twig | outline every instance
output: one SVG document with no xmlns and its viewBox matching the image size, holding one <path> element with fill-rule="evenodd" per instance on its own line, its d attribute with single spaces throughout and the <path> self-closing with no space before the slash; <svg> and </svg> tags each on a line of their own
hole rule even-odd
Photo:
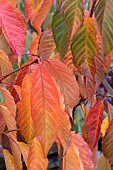
<svg viewBox="0 0 113 170">
<path fill-rule="evenodd" d="M 94 10 L 97 0 L 94 0 L 93 3 L 90 13 L 90 17 L 94 16 L 93 15 Z"/>
<path fill-rule="evenodd" d="M 2 83 L 2 81 L 11 75 L 29 66 L 35 63 L 38 63 L 38 60 L 36 58 L 35 60 L 28 64 L 23 66 L 20 68 L 4 76 L 0 79 L 0 83 Z"/>
<path fill-rule="evenodd" d="M 14 129 L 12 130 L 7 131 L 0 133 L 0 135 L 6 134 L 5 135 L 8 133 L 16 131 L 20 131 L 20 129 Z"/>
</svg>

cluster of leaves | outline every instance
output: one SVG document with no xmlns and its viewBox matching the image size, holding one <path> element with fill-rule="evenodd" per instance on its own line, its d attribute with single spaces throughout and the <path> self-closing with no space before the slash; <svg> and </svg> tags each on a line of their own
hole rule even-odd
<svg viewBox="0 0 113 170">
<path fill-rule="evenodd" d="M 0 0 L 0 89 L 1 93 L 0 114 L 0 140 L 3 150 L 7 170 L 17 169 L 22 170 L 22 162 L 21 155 L 24 160 L 28 170 L 36 169 L 40 169 L 46 170 L 48 166 L 48 162 L 47 155 L 53 143 L 56 141 L 60 159 L 60 169 L 67 170 L 94 170 L 97 166 L 98 170 L 109 169 L 113 162 L 113 132 L 112 105 L 106 101 L 106 96 L 101 95 L 97 90 L 101 82 L 102 82 L 108 93 L 106 94 L 113 96 L 112 88 L 104 78 L 110 67 L 112 61 L 113 37 L 113 0 L 94 0 L 90 1 L 78 0 L 27 0 L 21 3 L 20 0 Z M 77 109 L 79 106 L 83 113 L 83 121 L 82 134 L 78 134 L 73 129 L 75 123 L 74 114 L 78 114 Z M 96 158 L 98 141 L 100 139 L 100 133 L 103 141 L 103 153 L 98 162 Z M 27 51 L 28 61 L 23 65 L 24 55 Z M 18 69 L 15 70 L 15 64 L 18 60 Z M 32 42 L 30 43 L 26 42 L 29 38 Z"/>
</svg>

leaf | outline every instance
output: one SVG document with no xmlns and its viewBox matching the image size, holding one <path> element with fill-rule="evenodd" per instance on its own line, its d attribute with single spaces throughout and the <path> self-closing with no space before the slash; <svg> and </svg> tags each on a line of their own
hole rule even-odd
<svg viewBox="0 0 113 170">
<path fill-rule="evenodd" d="M 56 44 L 56 47 L 61 56 L 61 58 L 62 60 L 65 55 L 68 49 L 69 43 L 69 39 L 68 30 L 65 22 L 60 12 L 57 10 L 53 16 L 52 24 L 52 28 L 54 40 Z"/>
<path fill-rule="evenodd" d="M 17 129 L 16 125 L 16 121 L 15 118 L 8 109 L 8 108 L 2 105 L 0 107 L 0 112 L 1 112 L 7 126 L 9 131 Z M 16 136 L 16 131 L 12 132 L 10 132 L 15 138 Z"/>
<path fill-rule="evenodd" d="M 93 80 L 95 80 L 95 72 L 96 70 L 95 61 L 94 59 L 96 55 L 98 52 L 98 45 L 96 41 L 96 31 L 94 25 L 93 19 L 89 17 L 86 17 L 88 18 L 84 21 L 84 25 L 79 29 L 77 33 L 74 37 L 72 43 L 72 53 L 74 57 L 73 60 L 75 66 L 80 70 L 82 69 L 82 74 L 87 77 L 88 77 Z"/>
<path fill-rule="evenodd" d="M 69 130 L 71 130 L 71 126 L 68 114 L 66 112 L 62 112 L 60 116 L 60 123 L 58 131 L 58 137 L 60 141 L 62 144 L 64 151 L 63 149 L 64 154 L 65 154 L 70 144 L 71 135 L 71 131 Z"/>
<path fill-rule="evenodd" d="M 25 0 L 25 7 L 26 19 L 28 22 L 29 18 L 31 18 L 34 14 L 35 16 L 36 11 L 37 13 L 41 7 L 41 5 L 42 5 L 44 0 L 37 0 L 39 1 L 35 0 Z"/>
<path fill-rule="evenodd" d="M 30 54 L 38 55 L 38 45 L 40 38 L 41 34 L 38 34 L 31 44 L 30 49 Z"/>
<path fill-rule="evenodd" d="M 28 153 L 28 148 L 27 144 L 26 144 L 22 142 L 17 142 L 19 148 L 23 157 L 27 167 L 27 163 Z"/>
<path fill-rule="evenodd" d="M 6 124 L 3 117 L 1 111 L 0 113 L 0 134 L 1 134 L 4 132 L 4 131 Z M 0 136 L 0 145 L 2 142 L 2 135 L 1 135 Z"/>
<path fill-rule="evenodd" d="M 21 90 L 22 88 L 21 87 L 17 85 L 13 85 L 13 86 L 16 91 L 18 95 L 20 100 L 22 99 L 21 94 Z"/>
<path fill-rule="evenodd" d="M 17 166 L 19 170 L 22 170 L 22 165 L 21 156 L 21 152 L 18 146 L 17 141 L 14 137 L 15 136 L 10 135 L 12 134 L 7 134 L 7 135 L 9 139 L 12 152 L 13 155 L 16 162 Z"/>
<path fill-rule="evenodd" d="M 11 49 L 6 39 L 7 38 L 5 38 L 3 33 L 1 33 L 0 38 L 0 49 L 3 51 L 8 55 L 10 55 L 11 51 Z"/>
<path fill-rule="evenodd" d="M 66 154 L 63 159 L 63 165 L 64 165 L 62 169 L 65 170 L 65 169 L 68 170 L 75 170 L 73 169 L 78 170 L 84 170 L 83 165 L 81 159 L 79 155 L 79 153 L 78 149 L 74 143 L 72 142 L 69 148 L 68 149 Z"/>
<path fill-rule="evenodd" d="M 16 117 L 16 106 L 14 100 L 14 99 L 11 94 L 7 89 L 0 87 L 0 89 L 4 98 L 4 103 L 5 105 L 8 109 L 9 110 L 13 117 Z"/>
<path fill-rule="evenodd" d="M 7 170 L 18 170 L 18 168 L 15 161 L 14 157 L 12 156 L 8 150 L 4 149 L 3 151 L 5 160 L 5 162 Z"/>
<path fill-rule="evenodd" d="M 78 29 L 81 25 L 83 21 L 83 0 L 58 0 L 58 4 L 61 12 L 67 25 L 70 35 L 71 36 L 72 36 L 76 33 Z"/>
<path fill-rule="evenodd" d="M 50 59 L 46 61 L 45 62 L 45 66 L 49 72 L 55 79 L 58 83 L 60 85 L 61 91 L 64 97 L 64 100 L 65 104 L 70 106 L 73 107 L 77 105 L 79 98 L 79 88 L 76 80 L 74 76 L 70 70 L 70 69 L 66 67 L 63 63 L 58 60 L 54 59 Z"/>
<path fill-rule="evenodd" d="M 33 139 L 34 135 L 34 126 L 33 121 L 31 117 L 31 100 L 30 102 L 31 98 L 31 88 L 32 84 L 33 76 L 32 74 L 27 74 L 24 78 L 22 83 L 22 87 L 21 94 L 22 98 L 18 104 L 18 124 L 20 128 L 21 132 L 22 133 L 24 137 L 26 142 L 29 143 Z"/>
<path fill-rule="evenodd" d="M 73 73 L 75 68 L 73 62 L 73 57 L 70 47 L 69 47 L 64 59 L 63 63 L 64 63 Z"/>
<path fill-rule="evenodd" d="M 104 156 L 102 153 L 98 162 L 98 165 L 97 170 L 111 170 L 111 167 L 108 161 Z"/>
<path fill-rule="evenodd" d="M 110 123 L 106 131 L 105 135 L 103 139 L 103 143 L 102 147 L 103 153 L 106 158 L 110 158 L 112 156 L 113 152 L 113 146 L 112 148 L 113 140 L 113 118 L 110 122 Z"/>
<path fill-rule="evenodd" d="M 98 103 L 97 101 L 91 109 L 88 117 L 86 123 L 87 130 L 88 134 L 88 138 L 89 144 L 92 150 L 93 149 L 94 149 L 98 141 L 100 134 L 100 132 L 102 120 L 103 115 L 104 107 L 103 101 L 98 101 Z"/>
<path fill-rule="evenodd" d="M 42 147 L 39 141 L 35 138 L 31 141 L 30 146 L 27 162 L 27 169 L 29 170 L 33 170 L 31 169 L 35 170 L 39 169 L 46 170 L 47 168 L 48 162 L 47 158 L 44 157 L 44 155 Z"/>
<path fill-rule="evenodd" d="M 109 125 L 108 120 L 108 116 L 106 116 L 103 121 L 101 127 L 101 132 L 104 137 L 106 130 L 107 129 Z"/>
<path fill-rule="evenodd" d="M 43 148 L 45 156 L 46 156 L 51 146 L 56 139 L 57 135 L 57 129 L 59 125 L 60 111 L 60 101 L 58 92 L 56 87 L 50 75 L 43 66 L 39 65 L 35 73 L 34 74 L 33 81 L 31 89 L 31 111 L 33 120 L 35 127 L 35 133 L 38 138 L 39 138 Z"/>
<path fill-rule="evenodd" d="M 26 68 L 21 69 L 17 74 L 13 83 L 13 85 L 23 86 L 22 85 L 22 83 L 23 79 L 27 73 L 28 69 L 28 67 L 24 67 Z M 14 98 L 16 104 L 19 100 L 19 97 L 15 89 L 13 88 L 11 93 Z"/>
<path fill-rule="evenodd" d="M 43 22 L 51 7 L 53 2 L 53 0 L 43 0 L 43 3 L 40 8 L 31 19 L 31 23 L 33 26 L 38 32 L 39 34 L 41 31 L 41 26 Z"/>
<path fill-rule="evenodd" d="M 1 50 L 0 51 L 0 67 L 2 75 L 3 76 L 4 76 L 12 72 L 13 70 L 11 63 L 9 60 L 8 56 L 5 54 L 6 53 Z M 6 79 L 1 82 L 7 83 L 11 83 L 11 76 L 6 77 L 8 78 L 4 78 Z"/>
<path fill-rule="evenodd" d="M 102 47 L 103 53 L 105 56 L 111 52 L 113 48 L 113 31 L 112 33 L 113 27 L 113 17 L 112 19 L 113 11 L 113 1 L 111 0 L 107 1 L 105 0 L 102 0 L 98 1 L 98 2 L 95 9 L 95 16 L 100 30 L 102 37 Z"/>
<path fill-rule="evenodd" d="M 81 159 L 83 164 L 84 170 L 93 170 L 94 169 L 93 160 L 93 155 L 87 144 L 84 140 L 81 135 L 74 133 L 76 132 L 71 132 L 72 136 L 72 141 L 76 146 L 79 152 L 79 155 Z"/>
<path fill-rule="evenodd" d="M 6 39 L 16 55 L 18 56 L 18 61 L 19 65 L 21 61 L 21 56 L 23 51 L 25 47 L 26 31 L 26 26 L 24 18 L 20 11 L 10 3 L 7 0 L 3 1 L 5 0 L 0 0 L 0 17 L 2 24 L 2 30 Z"/>
<path fill-rule="evenodd" d="M 49 28 L 45 30 L 42 35 L 40 40 L 39 49 L 39 54 L 40 58 L 46 58 L 47 59 L 51 56 L 55 49 L 56 48 L 55 43 L 53 38 L 53 34 L 51 28 L 50 30 Z"/>
</svg>

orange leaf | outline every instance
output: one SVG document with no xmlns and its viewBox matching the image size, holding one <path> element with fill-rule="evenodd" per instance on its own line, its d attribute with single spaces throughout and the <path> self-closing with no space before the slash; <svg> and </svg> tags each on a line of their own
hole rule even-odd
<svg viewBox="0 0 113 170">
<path fill-rule="evenodd" d="M 31 22 L 34 27 L 38 32 L 39 34 L 41 31 L 41 26 L 43 22 L 51 7 L 53 0 L 43 0 L 43 5 L 42 3 L 41 7 L 35 14 L 31 19 Z"/>
<path fill-rule="evenodd" d="M 16 118 L 16 106 L 14 100 L 14 99 L 11 94 L 7 89 L 0 87 L 0 89 L 4 98 L 4 101 L 5 105 L 8 109 L 14 118 L 15 116 Z"/>
<path fill-rule="evenodd" d="M 55 140 L 57 136 L 57 129 L 59 125 L 60 111 L 60 101 L 58 92 L 56 87 L 49 73 L 42 67 L 44 66 L 39 65 L 35 73 L 34 74 L 33 82 L 31 90 L 31 102 L 32 116 L 35 126 L 35 132 L 36 136 L 40 138 L 41 143 L 44 150 L 46 156 L 51 146 Z"/>
<path fill-rule="evenodd" d="M 2 22 L 2 30 L 9 44 L 13 50 L 14 52 L 18 57 L 19 64 L 21 61 L 21 56 L 23 51 L 25 47 L 26 31 L 26 26 L 24 18 L 20 11 L 10 3 L 6 0 L 0 0 L 0 18 Z"/>
<path fill-rule="evenodd" d="M 37 0 L 39 1 L 35 0 L 25 0 L 25 6 L 26 18 L 27 22 L 29 19 L 30 18 L 34 15 L 35 15 L 36 11 L 37 13 L 41 7 L 42 4 L 44 0 Z"/>
<path fill-rule="evenodd" d="M 6 123 L 5 122 L 1 112 L 0 113 L 0 134 L 3 133 L 3 132 L 5 128 Z M 0 135 L 0 145 L 2 142 L 2 135 Z"/>
<path fill-rule="evenodd" d="M 109 124 L 108 120 L 108 116 L 106 116 L 103 121 L 101 127 L 101 132 L 104 137 L 107 127 L 108 129 Z"/>
<path fill-rule="evenodd" d="M 18 124 L 20 128 L 21 132 L 22 133 L 24 137 L 26 142 L 30 143 L 31 139 L 32 140 L 34 136 L 34 126 L 31 116 L 31 101 L 30 103 L 31 95 L 31 88 L 33 77 L 33 75 L 31 74 L 27 74 L 24 78 L 22 84 L 22 88 L 21 92 L 22 98 L 18 104 Z"/>
<path fill-rule="evenodd" d="M 78 134 L 75 134 L 75 132 L 70 133 L 72 134 L 72 142 L 75 144 L 79 151 L 79 155 L 82 161 L 84 168 L 84 170 L 93 170 L 94 169 L 93 160 L 93 155 L 90 149 L 89 148 L 89 147 L 85 141 L 84 140 L 82 136 Z"/>
<path fill-rule="evenodd" d="M 84 170 L 81 158 L 80 158 L 78 149 L 74 143 L 72 142 L 70 145 L 70 146 L 67 151 L 66 156 L 64 156 L 63 161 L 63 166 L 62 170 Z"/>
<path fill-rule="evenodd" d="M 4 119 L 9 131 L 12 130 L 13 130 L 17 129 L 16 125 L 16 121 L 15 118 L 8 109 L 8 108 L 2 105 L 0 107 L 0 111 L 2 114 Z M 15 138 L 16 136 L 16 131 L 12 132 L 10 132 Z"/>
<path fill-rule="evenodd" d="M 40 38 L 41 34 L 42 33 L 38 34 L 31 44 L 30 49 L 30 54 L 38 55 L 38 45 Z"/>
<path fill-rule="evenodd" d="M 22 165 L 21 156 L 21 152 L 17 143 L 17 141 L 11 134 L 7 134 L 7 135 L 9 139 L 12 152 L 13 155 L 16 162 L 17 166 L 19 170 L 22 170 Z"/>
<path fill-rule="evenodd" d="M 42 35 L 40 40 L 39 49 L 39 54 L 40 58 L 46 58 L 46 59 L 50 57 L 54 51 L 56 47 L 53 37 L 53 34 L 51 29 L 49 28 L 45 30 Z"/>
<path fill-rule="evenodd" d="M 25 143 L 21 142 L 17 142 L 19 148 L 23 157 L 26 164 L 27 167 L 27 163 L 28 153 L 28 147 Z"/>
<path fill-rule="evenodd" d="M 111 170 L 111 167 L 108 161 L 104 156 L 102 153 L 98 162 L 98 165 L 97 170 Z"/>
<path fill-rule="evenodd" d="M 64 151 L 64 155 L 67 150 L 70 144 L 71 135 L 71 131 L 69 130 L 71 130 L 71 126 L 68 114 L 66 112 L 62 112 L 60 116 L 60 123 L 58 133 L 58 137 L 60 141 L 62 144 Z"/>
<path fill-rule="evenodd" d="M 89 144 L 91 148 L 91 149 L 95 148 L 96 145 L 98 141 L 100 134 L 100 132 L 102 120 L 103 115 L 104 107 L 103 101 L 98 101 L 98 103 L 97 101 L 91 109 L 89 115 L 87 119 L 86 125 L 88 134 L 88 138 Z"/>
<path fill-rule="evenodd" d="M 47 168 L 48 162 L 47 158 L 44 157 L 44 155 L 42 147 L 38 140 L 35 138 L 31 141 L 30 146 L 27 162 L 27 166 L 28 170 L 39 170 L 37 169 L 42 170 L 46 170 Z"/>
<path fill-rule="evenodd" d="M 6 52 L 3 52 L 1 49 L 0 52 L 0 65 L 2 76 L 4 76 L 12 72 L 13 70 L 11 63 L 9 60 L 8 56 L 4 53 Z M 6 79 L 1 82 L 11 83 L 11 76 L 6 77 L 8 78 L 4 78 Z"/>
<path fill-rule="evenodd" d="M 113 140 L 113 119 L 112 119 L 106 131 L 105 135 L 103 139 L 103 146 L 102 147 L 103 153 L 106 158 L 110 158 L 113 154 L 113 146 L 112 148 Z"/>
<path fill-rule="evenodd" d="M 61 62 L 58 60 L 54 59 L 50 59 L 46 61 L 45 60 L 45 65 L 50 74 L 52 75 L 59 84 L 61 89 L 61 91 L 64 97 L 65 103 L 66 105 L 70 105 L 72 107 L 76 106 L 78 102 L 79 98 L 79 88 L 76 80 L 74 76 L 74 73 L 73 75 L 69 68 Z"/>
<path fill-rule="evenodd" d="M 7 170 L 18 170 L 18 168 L 14 158 L 10 153 L 8 150 L 4 149 L 3 151 L 5 160 L 5 162 Z"/>
</svg>

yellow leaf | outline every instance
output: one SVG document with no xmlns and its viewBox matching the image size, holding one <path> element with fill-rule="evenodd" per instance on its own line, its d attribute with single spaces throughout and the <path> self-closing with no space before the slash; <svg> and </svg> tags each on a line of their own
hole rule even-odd
<svg viewBox="0 0 113 170">
<path fill-rule="evenodd" d="M 104 137 L 107 127 L 108 129 L 109 124 L 108 120 L 108 116 L 106 116 L 103 121 L 101 127 L 101 132 Z"/>
</svg>

